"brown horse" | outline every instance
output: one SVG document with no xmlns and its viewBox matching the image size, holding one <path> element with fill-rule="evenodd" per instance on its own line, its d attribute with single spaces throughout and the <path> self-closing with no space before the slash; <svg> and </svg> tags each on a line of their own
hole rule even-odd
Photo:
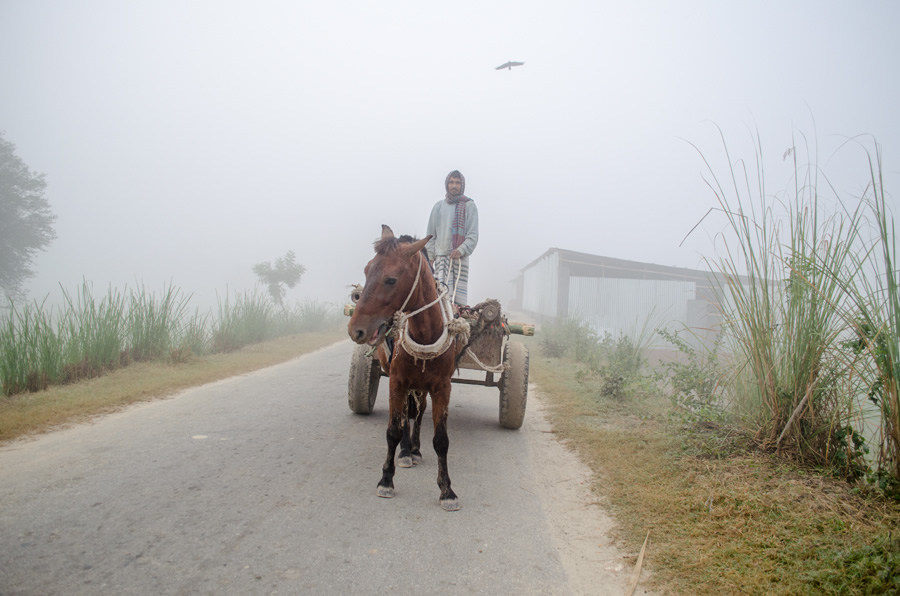
<svg viewBox="0 0 900 596">
<path fill-rule="evenodd" d="M 382 238 L 375 242 L 375 256 L 365 268 L 366 281 L 348 326 L 348 334 L 357 343 L 380 347 L 386 336 L 394 332 L 395 313 L 400 313 L 400 335 L 394 346 L 394 356 L 389 362 L 384 348 L 376 350 L 383 369 L 389 373 L 390 397 L 390 414 L 387 432 L 387 456 L 376 492 L 379 497 L 391 498 L 394 494 L 395 452 L 401 441 L 406 445 L 409 434 L 409 414 L 420 420 L 425 407 L 425 393 L 431 394 L 434 429 L 433 445 L 438 458 L 438 481 L 441 507 L 450 511 L 460 509 L 459 501 L 452 489 L 447 467 L 448 438 L 447 423 L 452 374 L 461 344 L 447 334 L 446 314 L 431 269 L 421 251 L 431 236 L 410 243 L 399 241 L 388 226 L 382 226 Z M 412 453 L 414 458 L 418 447 L 418 423 L 413 430 Z M 432 349 L 428 354 L 408 346 Z M 439 344 L 446 350 L 437 355 Z M 408 455 L 401 450 L 401 457 Z"/>
</svg>

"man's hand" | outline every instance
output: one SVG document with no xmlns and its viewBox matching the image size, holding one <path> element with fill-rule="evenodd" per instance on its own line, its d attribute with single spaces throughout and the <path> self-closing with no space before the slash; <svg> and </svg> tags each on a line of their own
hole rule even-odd
<svg viewBox="0 0 900 596">
<path fill-rule="evenodd" d="M 461 252 L 457 249 L 454 249 L 449 255 L 452 260 L 458 260 L 462 258 Z"/>
</svg>

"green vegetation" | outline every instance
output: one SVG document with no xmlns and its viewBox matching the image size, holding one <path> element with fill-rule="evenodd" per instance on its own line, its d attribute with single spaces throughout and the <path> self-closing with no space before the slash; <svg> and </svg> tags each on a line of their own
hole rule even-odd
<svg viewBox="0 0 900 596">
<path fill-rule="evenodd" d="M 887 215 L 878 144 L 874 144 L 875 157 L 867 150 L 869 183 L 855 206 L 848 208 L 816 164 L 800 165 L 795 149 L 793 186 L 786 196 L 768 199 L 759 148 L 754 176 L 750 176 L 743 161 L 731 168 L 728 185 L 720 183 L 711 167 L 709 183 L 729 224 L 718 259 L 708 261 L 723 279 L 718 292 L 724 318 L 722 333 L 727 351 L 733 355 L 731 382 L 726 388 L 735 413 L 745 421 L 761 449 L 787 454 L 800 463 L 815 465 L 852 480 L 868 477 L 885 490 L 896 491 L 900 477 L 900 404 L 897 387 L 900 298 L 897 285 L 893 220 Z M 879 429 L 872 433 L 867 398 L 881 413 Z M 833 196 L 828 210 L 819 186 L 825 186 Z M 877 443 L 876 458 L 871 462 L 869 442 Z"/>
<path fill-rule="evenodd" d="M 246 292 L 220 299 L 217 316 L 188 313 L 190 296 L 171 286 L 165 288 L 160 297 L 142 288 L 120 292 L 112 288 L 100 299 L 96 299 L 86 282 L 74 297 L 66 292 L 64 308 L 47 307 L 44 303 L 18 305 L 10 300 L 8 317 L 0 323 L 0 392 L 7 396 L 43 390 L 52 385 L 92 378 L 133 363 L 150 361 L 183 362 L 193 357 L 236 350 L 247 345 L 278 337 L 304 332 L 322 331 L 337 328 L 342 315 L 336 306 L 307 301 L 288 308 L 281 305 L 280 309 L 257 292 Z"/>
<path fill-rule="evenodd" d="M 852 255 L 853 271 L 858 273 L 847 278 L 840 270 L 830 268 L 828 263 L 814 261 L 815 266 L 834 279 L 846 295 L 848 304 L 839 310 L 839 314 L 851 333 L 853 338 L 843 344 L 855 358 L 853 369 L 862 379 L 863 394 L 878 408 L 881 423 L 876 437 L 878 446 L 876 457 L 875 477 L 882 488 L 900 496 L 900 284 L 898 286 L 896 240 L 893 218 L 889 216 L 882 175 L 880 148 L 876 145 L 874 158 L 870 152 L 868 156 L 870 182 L 865 195 L 873 217 L 873 226 L 877 231 L 873 240 L 861 250 Z"/>
<path fill-rule="evenodd" d="M 541 357 L 532 358 L 533 376 L 551 401 L 554 427 L 596 471 L 596 490 L 612 505 L 622 526 L 619 538 L 636 550 L 649 529 L 653 545 L 649 559 L 661 588 L 683 594 L 892 594 L 900 591 L 900 544 L 896 536 L 900 512 L 900 296 L 893 220 L 887 208 L 878 145 L 863 150 L 868 158 L 868 185 L 849 207 L 816 164 L 799 164 L 796 149 L 788 192 L 772 196 L 766 190 L 759 139 L 754 169 L 725 153 L 730 169 L 724 183 L 709 165 L 708 182 L 727 225 L 717 240 L 718 256 L 706 260 L 720 281 L 717 294 L 723 322 L 716 344 L 698 348 L 680 332 L 658 330 L 674 349 L 651 370 L 641 352 L 648 344 L 639 337 L 602 337 L 574 318 L 540 331 Z"/>
<path fill-rule="evenodd" d="M 543 327 L 531 342 L 538 344 L 531 360 L 531 373 L 546 401 L 554 431 L 594 470 L 594 490 L 619 523 L 614 537 L 625 552 L 637 552 L 648 530 L 651 538 L 646 563 L 652 574 L 649 587 L 667 593 L 702 595 L 737 594 L 894 594 L 900 549 L 895 536 L 900 517 L 900 504 L 864 483 L 852 484 L 834 477 L 830 470 L 799 465 L 761 449 L 745 420 L 734 416 L 722 395 L 729 382 L 720 362 L 671 333 L 682 358 L 664 362 L 654 371 L 646 364 L 634 375 L 626 378 L 621 392 L 613 396 L 604 391 L 604 379 L 574 357 L 574 345 L 569 346 L 564 357 L 551 356 L 542 348 L 541 335 L 557 333 L 553 327 Z"/>
<path fill-rule="evenodd" d="M 623 398 L 635 389 L 635 385 L 640 385 L 643 379 L 641 371 L 646 362 L 645 352 L 652 337 L 646 326 L 633 336 L 622 334 L 614 337 L 610 332 L 599 335 L 576 317 L 567 317 L 555 325 L 542 330 L 538 340 L 544 354 L 553 357 L 571 356 L 576 362 L 584 364 L 578 372 L 579 379 L 585 382 L 595 380 L 601 383 L 601 394 L 614 398 Z"/>
<path fill-rule="evenodd" d="M 819 190 L 821 173 L 816 166 L 799 166 L 795 150 L 792 190 L 783 197 L 769 198 L 759 151 L 753 176 L 743 161 L 732 167 L 725 185 L 710 168 L 708 184 L 717 198 L 730 233 L 723 236 L 719 258 L 707 260 L 713 270 L 721 274 L 717 297 L 723 308 L 725 341 L 739 368 L 733 375 L 742 377 L 731 386 L 737 413 L 749 419 L 758 442 L 764 449 L 791 451 L 799 460 L 823 466 L 843 466 L 842 474 L 855 475 L 859 469 L 846 463 L 859 460 L 853 441 L 844 440 L 848 434 L 859 437 L 858 371 L 854 360 L 842 346 L 847 329 L 839 314 L 848 297 L 842 280 L 854 274 L 853 262 L 863 220 L 862 203 L 851 212 L 835 197 L 835 213 L 828 214 Z"/>
</svg>

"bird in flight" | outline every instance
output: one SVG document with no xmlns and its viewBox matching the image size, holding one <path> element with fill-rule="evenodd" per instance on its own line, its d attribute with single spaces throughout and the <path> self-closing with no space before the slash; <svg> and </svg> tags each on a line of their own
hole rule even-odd
<svg viewBox="0 0 900 596">
<path fill-rule="evenodd" d="M 524 64 L 524 62 L 509 61 L 495 68 L 497 70 L 501 70 L 505 68 L 509 70 L 510 70 L 515 66 L 520 66 Z"/>
</svg>

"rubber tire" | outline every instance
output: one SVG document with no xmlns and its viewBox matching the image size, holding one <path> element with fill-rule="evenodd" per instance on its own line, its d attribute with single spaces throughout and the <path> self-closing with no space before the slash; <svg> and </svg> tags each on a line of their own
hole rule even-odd
<svg viewBox="0 0 900 596">
<path fill-rule="evenodd" d="M 529 352 L 527 346 L 520 343 L 508 342 L 504 351 L 504 364 L 508 365 L 500 380 L 499 421 L 502 427 L 510 429 L 519 429 L 523 424 L 526 408 L 529 371 Z"/>
<path fill-rule="evenodd" d="M 372 412 L 376 399 L 381 373 L 381 367 L 378 360 L 366 354 L 371 348 L 366 345 L 357 345 L 354 351 L 351 361 L 348 383 L 348 402 L 350 410 L 357 414 L 367 415 Z"/>
</svg>

